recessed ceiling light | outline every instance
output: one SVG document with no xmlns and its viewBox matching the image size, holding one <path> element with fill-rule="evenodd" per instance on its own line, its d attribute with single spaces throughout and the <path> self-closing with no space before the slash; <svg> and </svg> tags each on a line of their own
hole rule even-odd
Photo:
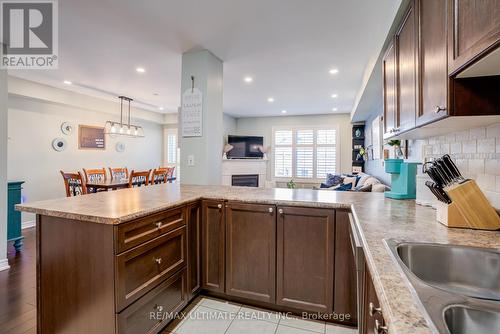
<svg viewBox="0 0 500 334">
<path fill-rule="evenodd" d="M 333 98 L 337 98 L 338 96 L 338 94 L 332 94 L 331 97 Z"/>
<path fill-rule="evenodd" d="M 137 67 L 136 70 L 138 73 L 144 73 L 147 71 L 145 69 L 141 67 Z"/>
<path fill-rule="evenodd" d="M 332 107 L 332 111 L 336 112 L 337 110 L 338 112 L 338 108 L 334 107 L 333 109 Z"/>
<path fill-rule="evenodd" d="M 67 85 L 71 85 L 72 83 L 72 82 L 68 80 L 64 80 L 63 83 Z"/>
<path fill-rule="evenodd" d="M 153 93 L 154 96 L 159 96 L 159 93 L 155 93 L 157 92 Z"/>
<path fill-rule="evenodd" d="M 338 69 L 334 68 L 332 69 L 331 70 L 330 68 L 329 73 L 333 75 L 338 73 L 339 72 Z"/>
<path fill-rule="evenodd" d="M 158 107 L 158 110 L 164 110 L 164 108 L 165 107 L 162 106 Z"/>
<path fill-rule="evenodd" d="M 248 76 L 244 78 L 244 81 L 248 83 L 249 83 L 253 82 L 253 78 L 249 76 Z"/>
<path fill-rule="evenodd" d="M 282 110 L 281 112 L 282 114 L 286 114 L 287 112 L 287 110 Z"/>
<path fill-rule="evenodd" d="M 272 97 L 270 97 L 266 100 L 270 103 L 274 102 L 274 98 Z"/>
</svg>

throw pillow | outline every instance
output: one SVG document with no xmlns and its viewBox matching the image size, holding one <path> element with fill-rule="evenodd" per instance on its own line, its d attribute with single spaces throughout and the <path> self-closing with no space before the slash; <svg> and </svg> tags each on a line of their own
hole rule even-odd
<svg viewBox="0 0 500 334">
<path fill-rule="evenodd" d="M 354 188 L 356 184 L 357 179 L 354 175 L 353 177 L 346 176 L 343 181 L 344 186 L 346 184 L 351 184 L 351 187 Z"/>
<path fill-rule="evenodd" d="M 360 188 L 355 189 L 356 191 L 361 192 L 371 192 L 372 190 L 372 185 L 370 184 L 371 185 L 364 186 Z"/>
<path fill-rule="evenodd" d="M 385 185 L 381 183 L 376 183 L 378 184 L 373 184 L 372 187 L 372 192 L 382 192 L 386 191 L 387 188 L 386 185 Z"/>
<path fill-rule="evenodd" d="M 347 191 L 352 189 L 352 185 L 353 185 L 352 183 L 348 183 L 346 184 L 342 184 L 344 185 L 337 186 L 335 190 L 340 191 Z"/>
<path fill-rule="evenodd" d="M 356 185 L 356 189 L 359 189 L 365 185 L 365 181 L 371 176 L 369 174 L 361 173 L 358 174 L 359 178 L 359 179 Z"/>
<path fill-rule="evenodd" d="M 380 184 L 381 182 L 377 179 L 374 177 L 371 176 L 365 180 L 364 184 L 365 186 L 370 185 Z"/>
<path fill-rule="evenodd" d="M 339 175 L 331 174 L 327 174 L 326 179 L 324 183 L 327 188 L 330 187 L 338 185 L 343 183 L 343 177 Z"/>
</svg>

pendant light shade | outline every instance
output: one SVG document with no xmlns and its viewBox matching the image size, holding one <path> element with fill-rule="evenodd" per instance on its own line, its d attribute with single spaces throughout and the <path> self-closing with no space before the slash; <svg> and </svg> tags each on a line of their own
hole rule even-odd
<svg viewBox="0 0 500 334">
<path fill-rule="evenodd" d="M 117 135 L 137 138 L 141 137 L 145 137 L 143 128 L 138 125 L 131 124 L 131 111 L 130 104 L 133 99 L 128 97 L 123 96 L 119 96 L 120 102 L 120 121 L 107 121 L 105 124 L 105 129 L 103 133 L 111 135 Z M 128 117 L 127 122 L 123 122 L 123 103 L 124 101 L 128 102 Z"/>
</svg>

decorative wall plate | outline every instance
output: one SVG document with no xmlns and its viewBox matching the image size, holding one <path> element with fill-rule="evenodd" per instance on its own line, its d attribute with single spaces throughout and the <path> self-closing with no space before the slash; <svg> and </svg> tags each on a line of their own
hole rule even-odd
<svg viewBox="0 0 500 334">
<path fill-rule="evenodd" d="M 65 150 L 67 146 L 67 143 L 65 139 L 61 138 L 55 138 L 52 142 L 52 146 L 55 151 L 60 152 Z"/>
<path fill-rule="evenodd" d="M 72 133 L 73 129 L 73 125 L 68 122 L 63 122 L 61 125 L 61 130 L 63 134 L 68 135 Z"/>
<path fill-rule="evenodd" d="M 121 153 L 125 151 L 125 144 L 122 142 L 117 142 L 115 148 L 117 152 Z"/>
</svg>

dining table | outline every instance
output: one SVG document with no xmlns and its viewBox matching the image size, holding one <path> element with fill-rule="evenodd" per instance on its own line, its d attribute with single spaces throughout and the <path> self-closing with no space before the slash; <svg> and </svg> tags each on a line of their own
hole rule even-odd
<svg viewBox="0 0 500 334">
<path fill-rule="evenodd" d="M 119 189 L 128 188 L 129 184 L 129 183 L 128 179 L 108 179 L 104 180 L 100 180 L 88 181 L 86 184 L 88 191 L 93 193 L 95 192 L 102 191 L 115 190 Z"/>
</svg>

